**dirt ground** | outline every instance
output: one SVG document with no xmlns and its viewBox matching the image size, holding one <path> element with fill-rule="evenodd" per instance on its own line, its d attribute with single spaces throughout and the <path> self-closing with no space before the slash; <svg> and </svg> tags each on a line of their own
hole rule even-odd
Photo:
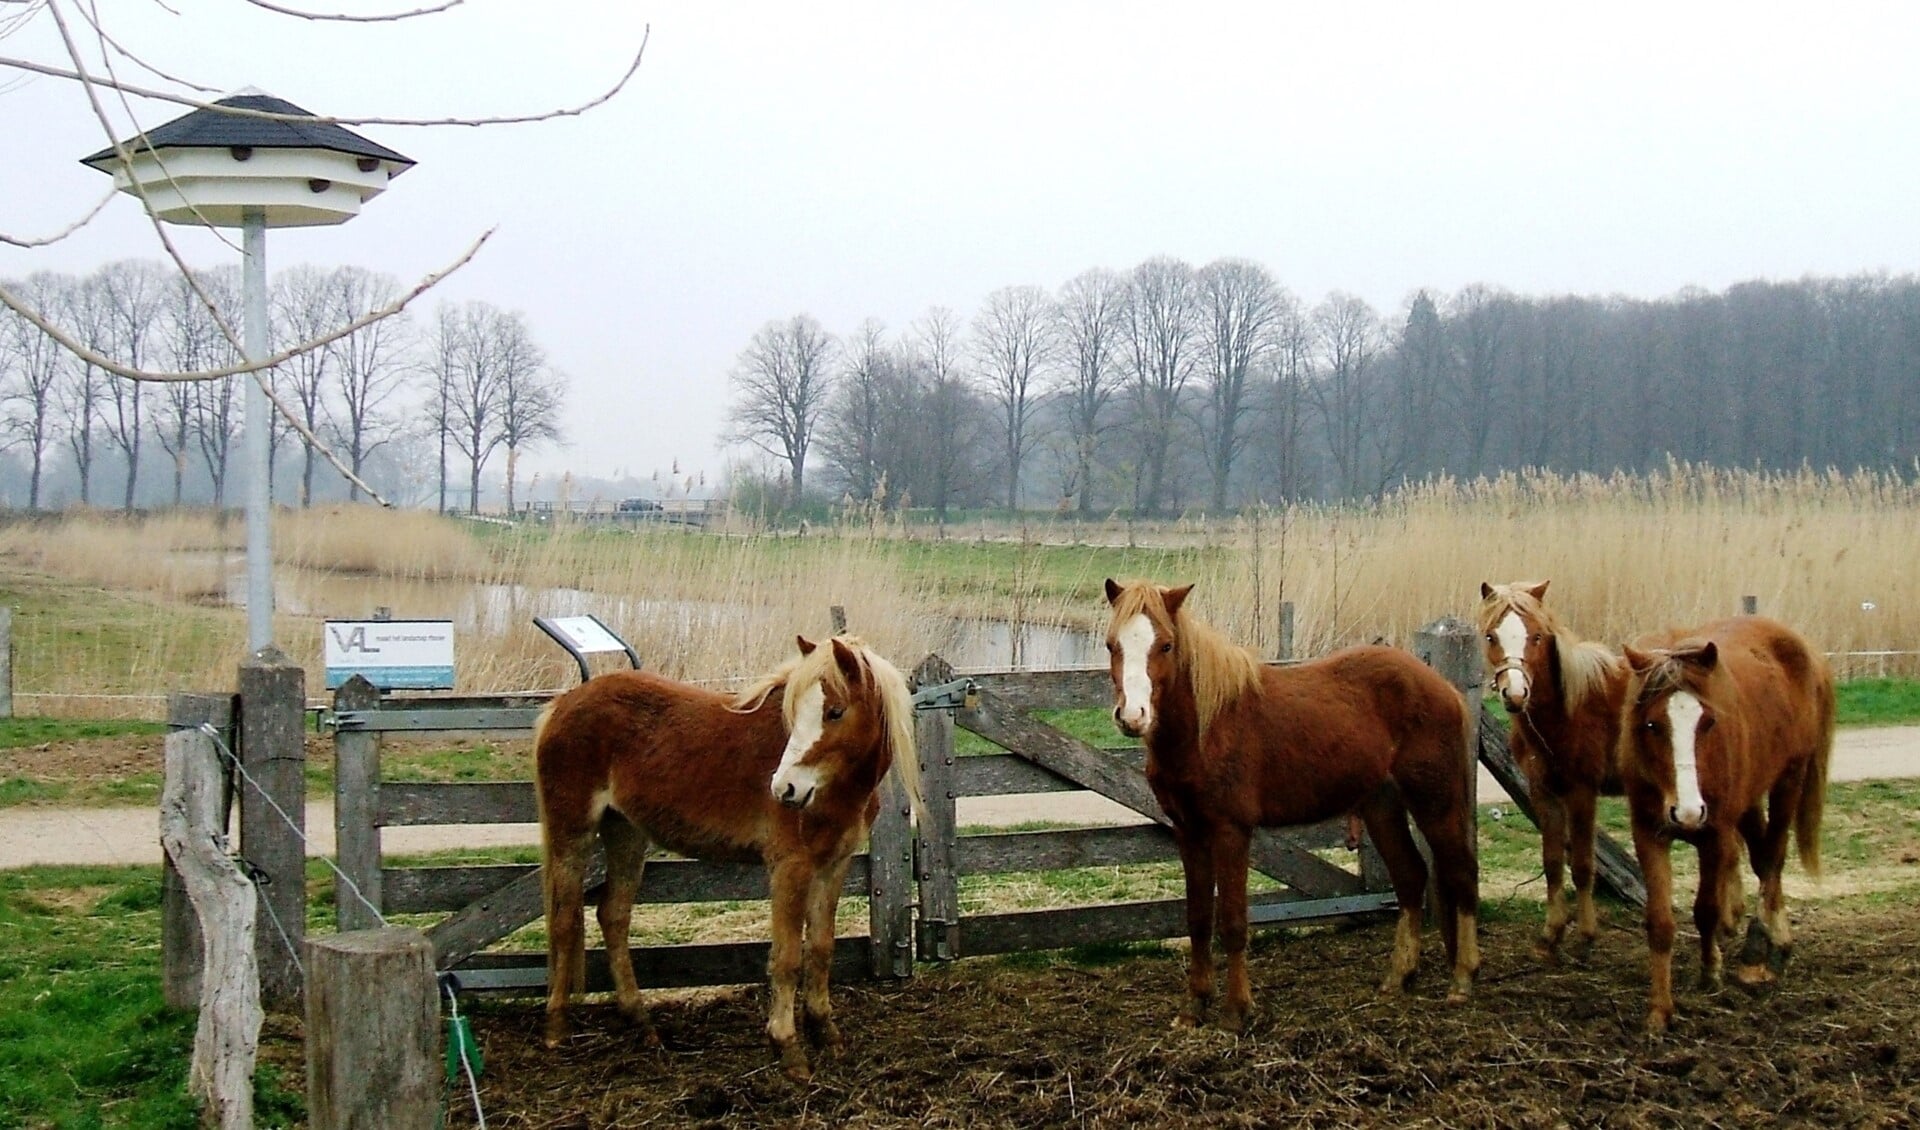
<svg viewBox="0 0 1920 1130">
<path fill-rule="evenodd" d="M 485 1058 L 479 1093 L 489 1127 L 785 1126 L 1086 1127 L 1129 1126 L 1873 1127 L 1920 1125 L 1920 908 L 1901 907 L 1859 915 L 1812 907 L 1796 912 L 1796 953 L 1782 986 L 1760 994 L 1695 989 L 1696 952 L 1684 931 L 1675 973 L 1681 1011 L 1672 1034 L 1651 1043 L 1643 1034 L 1646 958 L 1635 915 L 1615 909 L 1591 958 L 1546 969 L 1530 956 L 1531 921 L 1491 922 L 1484 931 L 1485 963 L 1474 1000 L 1447 1007 L 1433 938 L 1411 997 L 1384 1001 L 1373 992 L 1392 940 L 1389 927 L 1262 935 L 1251 961 L 1259 1017 L 1246 1036 L 1169 1029 L 1183 983 L 1184 955 L 1172 949 L 1101 963 L 980 960 L 927 968 L 908 984 L 835 986 L 836 1017 L 850 1044 L 843 1057 L 819 1063 L 812 1084 L 787 1082 L 763 1039 L 763 988 L 653 998 L 666 1051 L 645 1051 L 605 1003 L 578 1008 L 580 1036 L 557 1053 L 541 1046 L 539 1001 L 469 1002 Z M 288 1034 L 268 1040 L 267 1057 L 286 1062 L 299 1047 Z M 457 1094 L 448 1125 L 474 1125 L 471 1101 Z"/>
</svg>

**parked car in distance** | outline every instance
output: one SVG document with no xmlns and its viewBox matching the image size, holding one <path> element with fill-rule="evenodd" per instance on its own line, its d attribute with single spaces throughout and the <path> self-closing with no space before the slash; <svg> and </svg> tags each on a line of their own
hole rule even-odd
<svg viewBox="0 0 1920 1130">
<path fill-rule="evenodd" d="M 621 500 L 617 506 L 617 511 L 624 513 L 651 512 L 662 510 L 661 504 L 657 501 L 649 498 L 634 497 Z"/>
</svg>

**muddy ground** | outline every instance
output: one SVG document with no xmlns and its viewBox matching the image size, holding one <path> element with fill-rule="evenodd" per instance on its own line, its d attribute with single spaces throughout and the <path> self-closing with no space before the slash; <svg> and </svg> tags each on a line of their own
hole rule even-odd
<svg viewBox="0 0 1920 1130">
<path fill-rule="evenodd" d="M 1109 961 L 979 960 L 926 968 L 910 984 L 835 986 L 836 1015 L 851 1044 L 842 1057 L 819 1064 L 812 1084 L 793 1085 L 779 1072 L 763 1039 L 763 988 L 654 998 L 665 1051 L 644 1051 L 604 1003 L 578 1009 L 580 1035 L 557 1053 L 541 1047 L 539 1001 L 469 1002 L 485 1057 L 480 1094 L 489 1127 L 566 1128 L 653 1126 L 1307 1126 L 1726 1127 L 1920 1125 L 1920 907 L 1851 912 L 1807 905 L 1796 913 L 1796 953 L 1783 985 L 1759 995 L 1732 988 L 1709 994 L 1691 987 L 1698 966 L 1688 934 L 1675 967 L 1681 1013 L 1670 1036 L 1651 1042 L 1644 1036 L 1645 954 L 1636 915 L 1612 910 L 1592 958 L 1545 969 L 1528 954 L 1534 924 L 1520 917 L 1487 924 L 1482 979 L 1471 1004 L 1446 1007 L 1433 942 L 1411 998 L 1384 1001 L 1373 994 L 1392 938 L 1386 926 L 1260 937 L 1251 964 L 1260 1016 L 1247 1035 L 1171 1030 L 1185 957 L 1172 949 Z M 268 1058 L 286 1062 L 296 1045 L 290 1033 L 269 1042 Z M 454 1102 L 449 1125 L 473 1125 L 471 1102 Z"/>
</svg>

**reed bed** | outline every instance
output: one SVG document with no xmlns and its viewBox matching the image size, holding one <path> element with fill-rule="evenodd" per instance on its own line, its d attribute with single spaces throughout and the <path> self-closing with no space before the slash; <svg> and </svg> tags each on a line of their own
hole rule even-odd
<svg viewBox="0 0 1920 1130">
<path fill-rule="evenodd" d="M 636 646 L 649 668 L 687 679 L 731 686 L 790 655 L 794 634 L 825 635 L 831 609 L 905 668 L 949 643 L 958 617 L 1090 632 L 1105 624 L 1099 582 L 1109 574 L 1197 584 L 1195 607 L 1233 636 L 1271 655 L 1280 651 L 1281 607 L 1290 605 L 1295 656 L 1374 639 L 1405 644 L 1419 627 L 1445 615 L 1471 620 L 1481 581 L 1551 580 L 1550 600 L 1581 635 L 1616 645 L 1659 627 L 1692 625 L 1739 611 L 1744 596 L 1839 657 L 1842 675 L 1916 674 L 1920 616 L 1912 563 L 1920 559 L 1920 488 L 1892 474 L 1814 472 L 1774 475 L 1673 463 L 1654 476 L 1566 476 L 1531 471 L 1472 481 L 1435 480 L 1366 505 L 1282 507 L 1159 523 L 1049 519 L 930 528 L 871 514 L 800 535 L 733 524 L 725 533 L 567 525 L 534 529 L 359 506 L 280 514 L 276 521 L 276 642 L 308 671 L 310 693 L 321 693 L 320 634 L 324 620 L 391 616 L 455 620 L 459 690 L 480 693 L 560 688 L 578 679 L 572 660 L 533 626 L 532 617 L 593 613 Z M 0 526 L 0 561 L 15 613 L 15 688 L 25 713 L 48 703 L 64 715 L 120 712 L 153 717 L 165 692 L 227 686 L 244 649 L 242 524 L 197 511 L 140 516 L 77 512 Z M 87 707 L 99 695 L 141 700 L 137 707 Z"/>
</svg>

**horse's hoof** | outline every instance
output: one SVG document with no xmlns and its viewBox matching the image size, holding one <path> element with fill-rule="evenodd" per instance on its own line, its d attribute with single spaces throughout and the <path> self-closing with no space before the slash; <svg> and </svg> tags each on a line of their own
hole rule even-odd
<svg viewBox="0 0 1920 1130">
<path fill-rule="evenodd" d="M 1547 966 L 1558 966 L 1560 952 L 1557 942 L 1544 938 L 1535 940 L 1532 951 L 1536 959 Z"/>
<path fill-rule="evenodd" d="M 835 1022 L 829 1018 L 815 1018 L 808 1016 L 805 1022 L 806 1030 L 809 1040 L 815 1047 L 823 1050 L 830 1054 L 837 1054 L 844 1048 L 844 1039 Z"/>
<path fill-rule="evenodd" d="M 1237 1036 L 1243 1033 L 1247 1024 L 1247 1015 L 1242 1012 L 1224 1011 L 1218 1019 L 1217 1026 L 1221 1031 Z"/>
<path fill-rule="evenodd" d="M 544 1041 L 545 1047 L 550 1050 L 558 1049 L 569 1041 L 571 1033 L 570 1025 L 565 1018 L 556 1016 L 548 1019 L 545 1030 Z"/>
<path fill-rule="evenodd" d="M 1446 1003 L 1451 1006 L 1463 1005 L 1468 1002 L 1471 996 L 1472 983 L 1470 979 L 1465 982 L 1457 981 L 1450 990 L 1446 998 Z"/>
<path fill-rule="evenodd" d="M 1195 1013 L 1183 1010 L 1176 1015 L 1170 1026 L 1174 1029 L 1195 1029 L 1201 1026 L 1199 1016 Z"/>
<path fill-rule="evenodd" d="M 1665 1036 L 1671 1025 L 1672 1013 L 1670 1009 L 1656 1009 L 1650 1010 L 1646 1022 L 1646 1035 L 1649 1040 L 1658 1040 Z"/>
<path fill-rule="evenodd" d="M 659 1050 L 665 1047 L 658 1031 L 648 1022 L 644 1027 L 641 1034 L 641 1043 L 644 1048 L 651 1050 Z"/>
<path fill-rule="evenodd" d="M 781 1048 L 781 1066 L 784 1075 L 795 1083 L 807 1083 L 811 1081 L 812 1073 L 806 1052 L 796 1042 Z"/>
<path fill-rule="evenodd" d="M 1391 998 L 1398 997 L 1404 994 L 1406 990 L 1406 981 L 1402 978 L 1390 976 L 1381 983 L 1378 989 L 1378 995 L 1383 998 Z"/>
</svg>

